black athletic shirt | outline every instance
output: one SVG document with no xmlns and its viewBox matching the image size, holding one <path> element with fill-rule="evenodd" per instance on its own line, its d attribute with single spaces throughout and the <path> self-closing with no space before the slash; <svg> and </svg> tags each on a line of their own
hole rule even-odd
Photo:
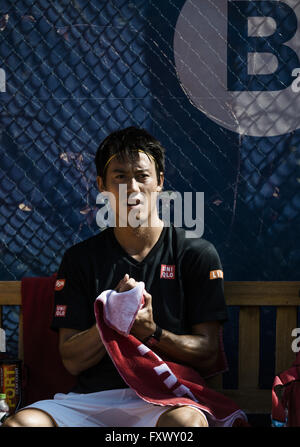
<svg viewBox="0 0 300 447">
<path fill-rule="evenodd" d="M 224 298 L 223 275 L 221 263 L 217 251 L 211 243 L 201 238 L 186 238 L 184 228 L 164 227 L 158 241 L 145 258 L 140 262 L 131 257 L 120 245 L 114 235 L 113 228 L 107 228 L 97 235 L 75 245 L 66 251 L 61 263 L 57 276 L 54 313 L 52 324 L 52 329 L 71 328 L 83 331 L 88 329 L 95 323 L 94 302 L 102 291 L 115 288 L 126 272 L 137 281 L 144 281 L 146 290 L 152 295 L 153 319 L 161 327 L 176 334 L 191 334 L 192 325 L 203 322 L 216 320 L 223 321 L 227 320 L 227 311 Z M 98 364 L 81 373 L 78 377 L 78 385 L 73 391 L 83 393 L 127 387 L 107 354 Z"/>
</svg>

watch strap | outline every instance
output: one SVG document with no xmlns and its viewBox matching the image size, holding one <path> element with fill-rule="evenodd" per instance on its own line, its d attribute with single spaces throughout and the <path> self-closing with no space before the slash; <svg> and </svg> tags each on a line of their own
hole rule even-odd
<svg viewBox="0 0 300 447">
<path fill-rule="evenodd" d="M 146 337 L 146 338 L 143 343 L 148 345 L 152 345 L 155 344 L 160 341 L 160 339 L 162 334 L 162 330 L 156 323 L 156 328 L 154 332 L 150 336 Z"/>
</svg>

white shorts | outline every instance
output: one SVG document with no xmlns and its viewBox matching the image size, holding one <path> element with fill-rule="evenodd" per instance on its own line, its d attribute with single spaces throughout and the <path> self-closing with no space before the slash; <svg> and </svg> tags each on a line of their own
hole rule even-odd
<svg viewBox="0 0 300 447">
<path fill-rule="evenodd" d="M 161 414 L 173 407 L 169 406 L 163 406 L 150 404 L 139 398 L 133 390 L 129 388 L 125 388 L 85 394 L 71 393 L 65 394 L 59 393 L 55 395 L 53 399 L 39 401 L 24 408 L 36 408 L 42 410 L 51 416 L 57 426 L 64 427 L 155 427 Z"/>
</svg>

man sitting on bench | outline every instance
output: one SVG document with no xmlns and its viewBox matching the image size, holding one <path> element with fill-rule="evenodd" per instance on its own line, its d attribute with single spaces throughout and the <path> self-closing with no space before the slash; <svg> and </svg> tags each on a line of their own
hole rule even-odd
<svg viewBox="0 0 300 447">
<path fill-rule="evenodd" d="M 4 426 L 70 426 L 74 427 L 95 426 L 152 427 L 156 426 L 173 427 L 200 427 L 210 425 L 208 413 L 192 406 L 164 406 L 151 404 L 142 399 L 124 382 L 106 351 L 95 323 L 94 301 L 103 290 L 115 289 L 120 292 L 131 289 L 140 281 L 145 282 L 145 306 L 138 311 L 131 332 L 136 338 L 177 362 L 191 366 L 203 375 L 212 367 L 216 360 L 219 344 L 219 329 L 227 314 L 223 291 L 223 274 L 219 257 L 213 245 L 202 238 L 186 238 L 184 229 L 165 225 L 159 217 L 156 202 L 157 196 L 162 189 L 164 178 L 164 149 L 156 139 L 143 129 L 131 127 L 112 133 L 102 142 L 96 154 L 97 182 L 100 191 L 109 193 L 110 202 L 115 218 L 115 224 L 96 235 L 68 249 L 64 255 L 57 276 L 55 296 L 55 307 L 52 327 L 59 332 L 59 350 L 66 369 L 78 378 L 77 386 L 71 393 L 55 395 L 53 399 L 37 402 L 19 411 L 5 421 Z M 138 226 L 124 225 L 123 218 L 127 219 L 133 211 L 139 222 Z M 125 202 L 121 192 L 120 185 L 126 186 Z"/>
</svg>

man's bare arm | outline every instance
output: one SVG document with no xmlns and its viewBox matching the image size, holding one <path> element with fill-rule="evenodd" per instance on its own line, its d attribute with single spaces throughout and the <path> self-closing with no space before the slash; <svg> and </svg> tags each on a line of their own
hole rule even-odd
<svg viewBox="0 0 300 447">
<path fill-rule="evenodd" d="M 75 329 L 63 328 L 59 329 L 59 349 L 63 364 L 68 371 L 73 375 L 77 375 L 81 372 L 97 364 L 104 356 L 106 354 L 106 350 L 101 339 L 97 326 L 95 323 L 92 327 L 84 331 L 80 331 Z M 115 289 L 119 290 L 120 285 L 125 283 L 130 278 L 127 274 L 118 284 Z"/>
<path fill-rule="evenodd" d="M 95 365 L 102 359 L 106 352 L 106 350 L 102 342 L 98 329 L 95 324 L 89 329 L 84 331 L 80 331 L 73 329 L 61 328 L 59 331 L 59 349 L 64 366 L 72 375 L 77 375 L 84 370 L 89 368 Z"/>
<path fill-rule="evenodd" d="M 162 352 L 175 361 L 189 365 L 197 369 L 200 373 L 205 375 L 208 370 L 213 366 L 217 358 L 219 346 L 219 333 L 220 323 L 216 321 L 195 324 L 192 328 L 192 334 L 184 335 L 178 335 L 163 329 L 160 341 L 155 344 L 155 349 L 158 353 Z M 152 317 L 151 295 L 145 293 L 145 307 L 138 312 L 135 322 L 130 332 L 142 341 L 154 332 L 156 325 Z"/>
<path fill-rule="evenodd" d="M 163 329 L 160 341 L 155 345 L 155 349 L 168 355 L 172 359 L 177 362 L 189 365 L 197 369 L 199 373 L 205 375 L 214 364 L 217 358 L 219 345 L 218 343 L 219 333 L 219 322 L 215 321 L 194 325 L 192 329 L 193 333 L 190 335 L 178 335 Z"/>
</svg>

